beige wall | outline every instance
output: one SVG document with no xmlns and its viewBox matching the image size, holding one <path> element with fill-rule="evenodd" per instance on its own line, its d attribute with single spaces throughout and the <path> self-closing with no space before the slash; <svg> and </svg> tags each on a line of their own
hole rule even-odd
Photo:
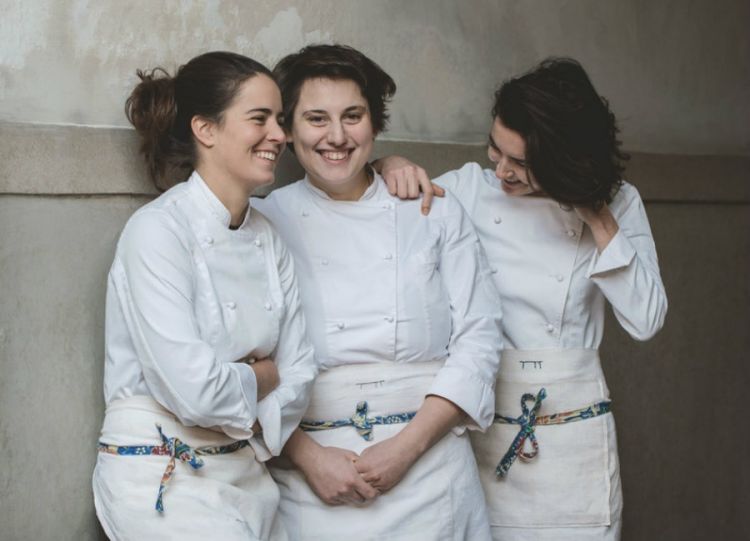
<svg viewBox="0 0 750 541">
<path fill-rule="evenodd" d="M 625 541 L 750 538 L 747 519 L 750 447 L 743 428 L 744 394 L 750 380 L 747 353 L 750 348 L 750 124 L 748 99 L 750 37 L 745 29 L 750 9 L 747 1 L 536 0 L 520 1 L 366 1 L 255 2 L 30 0 L 26 2 L 0 0 L 0 397 L 0 540 L 99 539 L 90 489 L 94 447 L 103 411 L 102 389 L 104 288 L 115 240 L 129 214 L 155 194 L 136 155 L 134 132 L 125 128 L 121 110 L 136 67 L 172 65 L 206 49 L 225 48 L 241 51 L 270 63 L 308 41 L 341 41 L 360 47 L 386 67 L 401 85 L 393 106 L 391 140 L 379 144 L 377 153 L 398 152 L 422 161 L 433 174 L 482 157 L 491 89 L 503 78 L 554 52 L 580 58 L 621 119 L 627 149 L 636 151 L 627 174 L 645 196 L 671 306 L 665 329 L 650 343 L 633 343 L 611 319 L 602 349 L 618 422 L 625 495 Z M 299 169 L 288 155 L 280 168 L 280 181 L 296 178 Z"/>
</svg>

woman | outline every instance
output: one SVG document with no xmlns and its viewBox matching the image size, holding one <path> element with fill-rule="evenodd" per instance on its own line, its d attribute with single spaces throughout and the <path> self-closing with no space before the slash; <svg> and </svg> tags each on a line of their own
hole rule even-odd
<svg viewBox="0 0 750 541">
<path fill-rule="evenodd" d="M 476 434 L 472 439 L 488 504 L 494 540 L 584 540 L 620 539 L 622 500 L 614 422 L 610 409 L 609 395 L 597 352 L 603 333 L 605 300 L 611 304 L 618 322 L 635 340 L 647 340 L 661 328 L 668 308 L 652 236 L 641 198 L 633 186 L 621 180 L 623 155 L 619 150 L 615 118 L 579 63 L 570 59 L 549 59 L 528 73 L 504 83 L 496 93 L 488 154 L 496 169 L 487 171 L 472 162 L 435 180 L 457 197 L 470 215 L 489 258 L 503 303 L 505 348 L 497 385 L 495 425 L 485 434 Z M 432 191 L 424 171 L 394 156 L 379 163 L 393 193 L 413 196 L 420 181 L 427 191 Z"/>
<path fill-rule="evenodd" d="M 249 207 L 249 196 L 255 187 L 272 182 L 276 160 L 285 146 L 279 89 L 266 68 L 245 56 L 213 51 L 190 60 L 172 78 L 160 69 L 138 74 L 141 80 L 126 103 L 127 116 L 142 139 L 142 149 L 152 177 L 158 180 L 169 166 L 188 167 L 190 177 L 134 213 L 121 235 L 107 283 L 105 393 L 106 408 L 93 484 L 97 514 L 107 535 L 113 539 L 187 538 L 192 539 L 287 539 L 277 514 L 279 492 L 262 462 L 279 453 L 306 408 L 310 385 L 317 370 L 305 330 L 291 257 L 267 221 Z"/>
<path fill-rule="evenodd" d="M 273 223 L 290 247 L 300 271 L 300 289 L 313 343 L 323 370 L 313 389 L 310 407 L 283 451 L 292 466 L 271 468 L 281 490 L 281 512 L 290 538 L 304 540 L 353 539 L 490 539 L 487 517 L 466 428 L 485 429 L 492 421 L 495 377 L 501 346 L 499 301 L 474 230 L 455 199 L 441 200 L 427 220 L 418 216 L 416 202 L 402 202 L 388 194 L 384 183 L 368 166 L 375 138 L 387 121 L 386 102 L 396 90 L 392 79 L 362 53 L 344 46 L 317 45 L 283 58 L 274 70 L 282 90 L 288 140 L 307 177 L 254 203 Z"/>
</svg>

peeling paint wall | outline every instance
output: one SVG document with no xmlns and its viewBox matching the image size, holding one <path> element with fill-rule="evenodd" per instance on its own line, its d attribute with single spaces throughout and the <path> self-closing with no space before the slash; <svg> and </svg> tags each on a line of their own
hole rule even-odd
<svg viewBox="0 0 750 541">
<path fill-rule="evenodd" d="M 572 55 L 584 63 L 601 93 L 609 98 L 622 124 L 626 149 L 645 151 L 697 154 L 750 154 L 750 102 L 745 96 L 750 80 L 750 41 L 746 27 L 750 17 L 750 3 L 743 0 L 672 0 L 652 1 L 548 0 L 452 0 L 245 1 L 137 0 L 129 2 L 78 0 L 1 0 L 0 37 L 0 120 L 104 126 L 126 126 L 121 106 L 135 81 L 135 69 L 161 65 L 172 69 L 200 52 L 217 49 L 236 50 L 268 64 L 310 42 L 342 42 L 364 50 L 393 75 L 399 85 L 388 139 L 477 142 L 485 139 L 492 91 L 501 80 L 525 70 L 547 55 Z"/>
</svg>

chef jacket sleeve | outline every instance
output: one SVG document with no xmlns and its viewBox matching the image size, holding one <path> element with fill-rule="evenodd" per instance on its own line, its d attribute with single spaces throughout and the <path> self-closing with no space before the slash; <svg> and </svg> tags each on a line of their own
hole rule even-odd
<svg viewBox="0 0 750 541">
<path fill-rule="evenodd" d="M 439 270 L 450 301 L 452 322 L 452 332 L 448 349 L 450 356 L 436 376 L 429 393 L 448 399 L 459 407 L 469 416 L 469 428 L 487 429 L 493 421 L 495 406 L 495 380 L 499 366 L 502 347 L 501 308 L 500 296 L 494 284 L 486 258 L 473 226 L 458 202 L 451 194 L 446 194 L 445 239 L 439 259 Z M 456 432 L 461 433 L 467 427 L 457 427 Z"/>
<path fill-rule="evenodd" d="M 623 328 L 636 340 L 647 340 L 655 335 L 663 325 L 667 310 L 667 298 L 660 274 L 655 245 L 643 203 L 635 187 L 625 183 L 610 207 L 620 229 L 602 252 L 595 251 L 586 275 L 598 286 L 612 306 L 615 316 Z"/>
</svg>

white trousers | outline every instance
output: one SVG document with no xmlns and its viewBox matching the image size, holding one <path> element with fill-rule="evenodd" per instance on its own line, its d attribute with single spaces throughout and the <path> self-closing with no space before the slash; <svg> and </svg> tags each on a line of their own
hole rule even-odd
<svg viewBox="0 0 750 541">
<path fill-rule="evenodd" d="M 538 456 L 530 461 L 517 459 L 504 478 L 497 478 L 495 468 L 519 432 L 520 425 L 495 423 L 485 434 L 472 433 L 472 441 L 488 506 L 493 539 L 506 541 L 549 540 L 562 541 L 619 540 L 621 524 L 622 496 L 614 419 L 610 412 L 596 417 L 564 424 L 536 426 L 535 433 L 539 448 Z M 542 403 L 538 416 L 570 411 L 609 399 L 609 393 L 596 350 L 504 350 L 496 388 L 496 412 L 509 417 L 521 416 L 521 396 L 525 393 L 536 395 L 543 386 L 548 396 Z"/>
<path fill-rule="evenodd" d="M 163 495 L 164 513 L 156 512 L 155 506 L 159 485 L 169 460 L 169 456 L 124 456 L 99 453 L 93 476 L 94 501 L 97 515 L 107 536 L 114 540 L 174 539 L 266 540 L 282 541 L 287 539 L 278 514 L 279 493 L 265 466 L 257 461 L 253 449 L 249 446 L 229 454 L 212 456 L 201 456 L 205 466 L 196 470 L 178 460 L 172 477 Z M 100 439 L 103 444 L 122 446 L 160 445 L 162 441 L 154 424 L 160 424 L 165 435 L 178 438 L 192 447 L 228 445 L 234 441 L 223 433 L 197 427 L 185 427 L 170 413 L 149 397 L 138 396 L 112 402 L 107 408 Z"/>
<path fill-rule="evenodd" d="M 312 491 L 299 471 L 271 467 L 271 471 L 281 490 L 281 514 L 290 539 L 304 541 L 366 540 L 439 541 L 490 540 L 485 504 L 468 436 L 449 433 L 422 457 L 393 489 L 364 506 L 330 506 L 322 502 Z M 376 363 L 338 367 L 321 373 L 315 383 L 310 406 L 305 416 L 307 420 L 337 420 L 351 417 L 359 401 L 368 401 L 369 416 L 401 413 L 418 410 L 442 361 L 410 364 Z M 374 425 L 372 442 L 365 441 L 351 426 L 306 433 L 322 445 L 345 448 L 360 453 L 369 446 L 397 434 L 405 424 Z"/>
</svg>

